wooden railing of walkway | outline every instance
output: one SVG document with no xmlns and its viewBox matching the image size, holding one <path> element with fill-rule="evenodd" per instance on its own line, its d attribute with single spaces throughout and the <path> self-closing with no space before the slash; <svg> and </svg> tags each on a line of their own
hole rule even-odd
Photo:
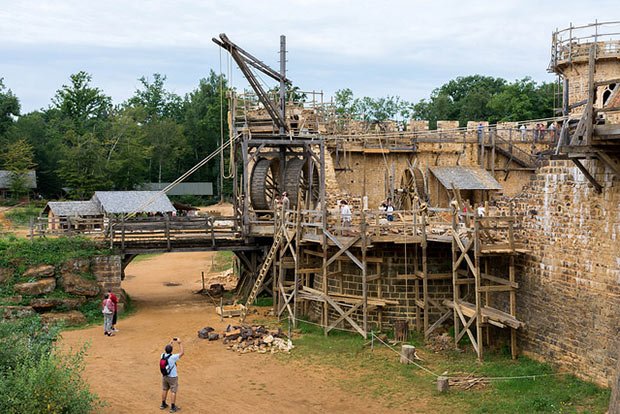
<svg viewBox="0 0 620 414">
<path fill-rule="evenodd" d="M 68 218 L 40 218 L 34 221 L 31 226 L 31 237 L 83 235 L 104 240 L 113 248 L 118 248 L 124 252 L 128 250 L 180 250 L 203 249 L 217 250 L 239 245 L 243 238 L 237 221 L 234 217 L 218 216 L 176 217 L 166 216 L 148 217 L 90 219 Z"/>
</svg>

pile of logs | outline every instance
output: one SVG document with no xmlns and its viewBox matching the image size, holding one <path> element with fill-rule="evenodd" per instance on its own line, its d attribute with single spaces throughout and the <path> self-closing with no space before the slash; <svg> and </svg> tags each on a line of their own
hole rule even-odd
<svg viewBox="0 0 620 414">
<path fill-rule="evenodd" d="M 222 338 L 227 349 L 241 353 L 255 352 L 264 353 L 289 352 L 293 347 L 292 342 L 282 334 L 281 329 L 274 330 L 270 330 L 262 326 L 236 326 L 228 325 L 225 331 L 220 334 L 216 333 L 212 327 L 205 327 L 198 332 L 198 337 L 212 341 Z"/>
</svg>

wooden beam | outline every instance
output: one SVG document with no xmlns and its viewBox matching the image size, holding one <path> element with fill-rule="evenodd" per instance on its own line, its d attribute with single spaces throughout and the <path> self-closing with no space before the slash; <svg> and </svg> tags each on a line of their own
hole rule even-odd
<svg viewBox="0 0 620 414">
<path fill-rule="evenodd" d="M 573 158 L 572 160 L 575 164 L 588 180 L 595 188 L 598 193 L 602 193 L 602 187 L 579 160 Z"/>
</svg>

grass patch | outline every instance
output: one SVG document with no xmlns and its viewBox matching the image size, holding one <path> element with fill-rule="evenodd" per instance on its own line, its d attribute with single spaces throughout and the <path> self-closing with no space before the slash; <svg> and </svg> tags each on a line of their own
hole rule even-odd
<svg viewBox="0 0 620 414">
<path fill-rule="evenodd" d="M 484 363 L 478 363 L 474 352 L 436 354 L 421 347 L 419 353 L 425 361 L 420 364 L 438 374 L 448 371 L 448 375 L 472 373 L 478 376 L 499 377 L 542 375 L 554 375 L 491 382 L 489 386 L 478 390 L 459 391 L 455 389 L 446 394 L 439 394 L 435 387 L 435 378 L 412 365 L 401 365 L 397 354 L 382 345 L 373 351 L 368 346 L 368 341 L 358 335 L 332 331 L 327 338 L 320 327 L 301 322 L 295 331 L 301 335 L 294 340 L 295 350 L 288 354 L 277 354 L 284 360 L 305 365 L 322 365 L 334 368 L 333 384 L 356 395 L 380 398 L 391 409 L 403 408 L 410 404 L 424 412 L 487 413 L 606 413 L 610 392 L 566 374 L 558 374 L 548 365 L 523 357 L 516 361 L 502 354 L 486 354 Z"/>
<path fill-rule="evenodd" d="M 160 253 L 151 253 L 147 254 L 140 254 L 135 257 L 131 262 L 132 263 L 136 263 L 150 260 L 162 254 Z"/>
<path fill-rule="evenodd" d="M 216 273 L 225 271 L 233 267 L 234 253 L 231 251 L 217 251 L 213 258 L 212 266 L 211 271 Z"/>
<path fill-rule="evenodd" d="M 10 237 L 0 239 L 0 267 L 4 267 L 16 269 L 21 274 L 27 267 L 42 264 L 50 264 L 55 266 L 59 266 L 68 260 L 78 258 L 88 258 L 96 255 L 109 254 L 109 250 L 93 241 L 85 238 L 77 237 L 68 238 L 64 237 L 52 239 L 37 239 L 32 241 Z"/>
<path fill-rule="evenodd" d="M 24 206 L 14 207 L 4 213 L 5 217 L 15 226 L 30 226 L 30 222 L 31 218 L 36 218 L 41 213 L 42 209 L 41 207 L 34 204 Z"/>
<path fill-rule="evenodd" d="M 269 297 L 264 296 L 260 296 L 262 297 L 258 297 L 255 301 L 254 306 L 263 307 L 272 307 L 273 305 L 273 299 L 270 295 Z"/>
</svg>

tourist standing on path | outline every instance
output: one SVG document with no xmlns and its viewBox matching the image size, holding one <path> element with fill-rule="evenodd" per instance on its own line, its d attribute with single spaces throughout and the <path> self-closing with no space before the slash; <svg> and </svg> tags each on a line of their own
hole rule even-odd
<svg viewBox="0 0 620 414">
<path fill-rule="evenodd" d="M 116 328 L 118 308 L 118 300 L 117 296 L 113 293 L 111 289 L 108 290 L 109 298 L 113 303 L 114 305 L 114 310 L 111 327 L 111 331 L 114 332 L 119 332 Z"/>
<path fill-rule="evenodd" d="M 169 407 L 166 402 L 168 391 L 170 391 L 171 396 L 170 413 L 178 412 L 180 408 L 176 406 L 176 397 L 178 390 L 178 383 L 177 362 L 184 354 L 184 349 L 180 338 L 173 338 L 171 342 L 165 346 L 164 352 L 161 356 L 161 361 L 167 362 L 163 368 L 160 361 L 160 367 L 162 371 L 162 401 L 160 407 L 161 411 Z M 173 343 L 176 342 L 179 346 L 180 353 L 173 354 Z"/>
<path fill-rule="evenodd" d="M 104 335 L 109 336 L 113 336 L 112 327 L 112 322 L 115 309 L 115 305 L 109 297 L 109 294 L 106 293 L 102 302 L 102 311 L 104 319 Z"/>
</svg>

